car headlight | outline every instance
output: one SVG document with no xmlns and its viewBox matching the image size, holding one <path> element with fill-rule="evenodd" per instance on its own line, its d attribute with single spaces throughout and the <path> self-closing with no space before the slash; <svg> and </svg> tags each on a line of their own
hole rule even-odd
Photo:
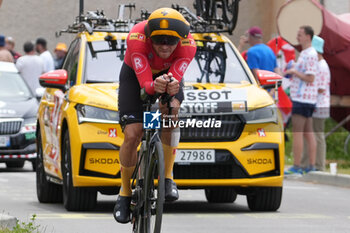
<svg viewBox="0 0 350 233">
<path fill-rule="evenodd" d="M 278 119 L 277 114 L 277 106 L 275 105 L 272 105 L 265 107 L 251 111 L 250 110 L 247 114 L 243 114 L 247 124 L 270 123 L 269 122 L 277 123 Z"/>
<path fill-rule="evenodd" d="M 78 104 L 76 107 L 78 118 L 79 124 L 82 123 L 86 122 L 101 123 L 114 124 L 118 124 L 119 122 L 119 113 L 116 111 L 109 110 L 101 108 L 94 107 L 87 105 Z"/>
<path fill-rule="evenodd" d="M 23 121 L 20 133 L 24 134 L 26 140 L 36 139 L 36 118 L 27 118 Z"/>
</svg>

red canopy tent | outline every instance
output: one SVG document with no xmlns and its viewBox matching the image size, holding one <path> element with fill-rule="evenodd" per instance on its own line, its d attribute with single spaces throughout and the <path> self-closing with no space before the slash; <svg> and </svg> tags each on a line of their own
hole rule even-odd
<svg viewBox="0 0 350 233">
<path fill-rule="evenodd" d="M 309 25 L 313 27 L 315 34 L 321 36 L 325 41 L 324 56 L 330 67 L 331 73 L 331 106 L 332 104 L 331 115 L 338 123 L 350 115 L 350 14 L 340 15 L 336 15 L 326 10 L 317 0 L 290 0 L 280 8 L 277 18 L 277 23 L 278 31 L 281 37 L 298 49 L 300 48 L 296 39 L 297 32 L 300 26 Z M 350 131 L 350 120 L 344 125 Z"/>
</svg>

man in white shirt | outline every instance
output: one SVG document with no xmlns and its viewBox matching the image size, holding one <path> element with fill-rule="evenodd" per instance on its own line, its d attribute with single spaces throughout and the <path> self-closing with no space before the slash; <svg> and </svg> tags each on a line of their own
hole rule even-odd
<svg viewBox="0 0 350 233">
<path fill-rule="evenodd" d="M 316 163 L 316 169 L 323 171 L 325 170 L 326 152 L 326 142 L 324 132 L 325 120 L 330 117 L 330 82 L 331 78 L 330 71 L 329 67 L 326 61 L 323 57 L 324 40 L 318 36 L 314 35 L 312 42 L 312 45 L 316 50 L 318 54 L 318 69 L 316 83 L 317 81 L 318 92 L 317 101 L 315 110 L 313 114 L 313 126 L 315 134 L 317 144 Z M 304 155 L 302 161 L 302 167 L 308 168 L 307 154 L 304 149 Z"/>
<path fill-rule="evenodd" d="M 53 70 L 54 70 L 54 60 L 51 54 L 47 49 L 47 43 L 45 39 L 43 38 L 38 38 L 36 41 L 36 51 L 40 54 L 40 58 L 43 60 L 44 64 L 44 71 L 47 72 Z"/>
<path fill-rule="evenodd" d="M 23 47 L 26 55 L 19 57 L 16 63 L 16 66 L 20 73 L 20 74 L 28 85 L 34 94 L 36 93 L 36 89 L 40 87 L 39 79 L 40 75 L 44 73 L 44 64 L 42 60 L 39 56 L 35 54 L 34 48 L 34 44 L 31 42 L 26 42 Z"/>
<path fill-rule="evenodd" d="M 318 58 L 316 50 L 312 46 L 311 42 L 314 34 L 313 29 L 309 26 L 301 26 L 297 35 L 297 39 L 302 48 L 302 51 L 294 67 L 285 72 L 286 75 L 292 74 L 290 91 L 291 97 L 293 103 L 292 114 L 293 144 L 294 165 L 284 174 L 289 174 L 296 173 L 303 174 L 303 171 L 300 166 L 304 143 L 303 138 L 305 137 L 308 145 L 309 163 L 309 171 L 315 170 L 316 146 L 316 142 L 313 128 L 312 115 L 314 111 L 317 100 L 317 88 L 315 79 L 318 68 Z"/>
</svg>

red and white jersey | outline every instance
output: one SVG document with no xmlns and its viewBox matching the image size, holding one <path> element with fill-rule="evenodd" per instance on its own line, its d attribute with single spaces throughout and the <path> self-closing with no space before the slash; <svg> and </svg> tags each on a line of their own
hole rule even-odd
<svg viewBox="0 0 350 233">
<path fill-rule="evenodd" d="M 318 89 L 320 89 L 325 90 L 321 93 L 318 93 L 317 101 L 315 110 L 313 114 L 313 117 L 318 118 L 328 118 L 330 115 L 330 82 L 331 78 L 330 71 L 329 67 L 327 63 L 323 58 L 318 64 L 319 69 L 317 75 L 317 81 L 316 79 Z"/>
<path fill-rule="evenodd" d="M 179 82 L 181 81 L 186 70 L 196 53 L 196 44 L 190 33 L 187 39 L 181 39 L 176 48 L 169 58 L 165 59 L 160 58 L 153 49 L 151 39 L 145 36 L 145 26 L 148 21 L 144 21 L 135 25 L 130 32 L 127 38 L 127 47 L 124 62 L 134 70 L 140 84 L 141 88 L 146 88 L 146 92 L 151 95 L 155 94 L 152 75 L 168 69 Z"/>
<path fill-rule="evenodd" d="M 298 77 L 294 75 L 291 79 L 290 94 L 293 101 L 304 103 L 312 104 L 316 104 L 317 100 L 318 89 L 316 82 L 317 77 L 316 76 L 318 69 L 318 58 L 316 50 L 312 47 L 309 47 L 301 52 L 297 61 L 295 65 L 295 69 L 302 73 L 306 74 L 315 75 L 315 80 L 311 83 L 306 82 L 302 80 Z"/>
</svg>

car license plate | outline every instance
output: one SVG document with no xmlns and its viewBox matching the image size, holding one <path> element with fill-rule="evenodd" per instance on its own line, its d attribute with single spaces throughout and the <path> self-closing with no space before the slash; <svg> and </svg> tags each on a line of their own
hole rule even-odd
<svg viewBox="0 0 350 233">
<path fill-rule="evenodd" d="M 179 149 L 176 151 L 176 155 L 175 162 L 178 163 L 215 163 L 215 150 L 185 150 Z"/>
<path fill-rule="evenodd" d="M 0 136 L 0 147 L 8 147 L 10 144 L 10 140 L 8 136 Z"/>
</svg>

